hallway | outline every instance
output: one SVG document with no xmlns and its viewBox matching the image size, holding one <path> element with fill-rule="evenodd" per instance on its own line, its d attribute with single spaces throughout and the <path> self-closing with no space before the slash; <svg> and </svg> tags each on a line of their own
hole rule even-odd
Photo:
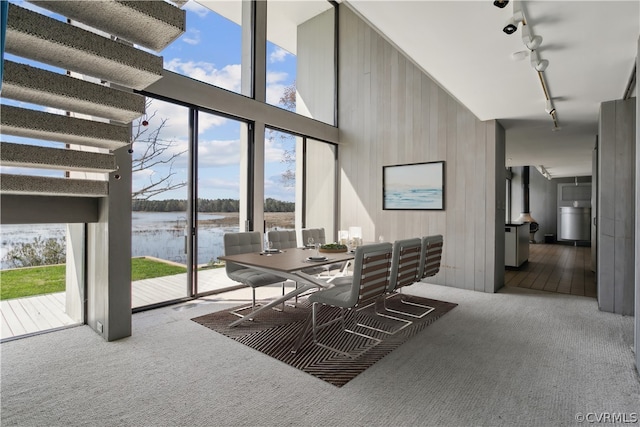
<svg viewBox="0 0 640 427">
<path fill-rule="evenodd" d="M 505 273 L 505 286 L 527 288 L 574 295 L 597 297 L 597 291 L 595 274 L 591 269 L 591 247 L 556 244 L 530 244 L 530 250 L 529 261 L 517 269 L 507 269 Z"/>
</svg>

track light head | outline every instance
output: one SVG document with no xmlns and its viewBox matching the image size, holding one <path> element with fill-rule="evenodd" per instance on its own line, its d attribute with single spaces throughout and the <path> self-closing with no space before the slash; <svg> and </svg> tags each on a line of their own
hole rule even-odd
<svg viewBox="0 0 640 427">
<path fill-rule="evenodd" d="M 549 64 L 549 60 L 540 60 L 538 56 L 536 51 L 532 51 L 531 54 L 531 65 L 536 71 L 543 72 L 545 71 Z"/>
<path fill-rule="evenodd" d="M 556 110 L 551 101 L 552 100 L 547 100 L 546 103 L 545 110 L 548 114 L 553 115 L 556 111 Z"/>
<path fill-rule="evenodd" d="M 515 33 L 517 30 L 519 25 L 523 20 L 523 16 L 521 11 L 517 11 L 519 12 L 515 12 L 513 16 L 507 21 L 504 28 L 503 27 L 503 32 L 504 32 L 509 35 Z"/>
<path fill-rule="evenodd" d="M 493 5 L 499 8 L 504 8 L 509 2 L 509 0 L 495 0 L 493 3 Z"/>
<path fill-rule="evenodd" d="M 522 40 L 525 46 L 530 50 L 536 50 L 541 44 L 543 40 L 541 36 L 531 36 L 531 33 L 529 29 L 529 25 L 522 25 Z"/>
<path fill-rule="evenodd" d="M 524 42 L 526 47 L 530 50 L 535 50 L 541 45 L 542 41 L 543 40 L 541 36 L 534 36 L 534 37 L 529 39 L 529 40 Z"/>
<path fill-rule="evenodd" d="M 549 61 L 547 60 L 541 60 L 533 64 L 533 65 L 536 70 L 536 71 L 543 72 L 545 71 L 549 64 Z"/>
</svg>

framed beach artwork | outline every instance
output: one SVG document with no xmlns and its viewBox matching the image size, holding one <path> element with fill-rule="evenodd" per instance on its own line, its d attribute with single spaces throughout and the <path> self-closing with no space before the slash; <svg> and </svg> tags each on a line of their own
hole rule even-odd
<svg viewBox="0 0 640 427">
<path fill-rule="evenodd" d="M 444 161 L 418 163 L 399 165 L 383 166 L 383 210 L 444 210 Z"/>
</svg>

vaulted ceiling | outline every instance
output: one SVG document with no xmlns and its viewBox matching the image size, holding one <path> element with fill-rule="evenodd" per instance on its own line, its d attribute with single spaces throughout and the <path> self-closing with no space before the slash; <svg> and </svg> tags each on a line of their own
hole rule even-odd
<svg viewBox="0 0 640 427">
<path fill-rule="evenodd" d="M 632 88 L 631 97 L 636 95 L 635 85 L 629 85 L 635 67 L 640 30 L 640 2 L 636 0 L 624 1 L 585 1 L 575 0 L 509 1 L 504 8 L 497 8 L 492 0 L 337 0 L 352 8 L 481 120 L 497 119 L 506 130 L 506 166 L 543 166 L 552 177 L 591 176 L 593 149 L 597 140 L 599 107 L 602 102 L 623 99 L 628 88 Z M 269 16 L 285 26 L 299 24 L 330 6 L 326 2 L 315 0 L 270 1 Z M 503 33 L 506 22 L 519 10 L 523 13 L 530 36 L 542 36 L 542 43 L 534 50 L 539 60 L 549 61 L 546 70 L 540 73 L 531 66 L 531 51 L 524 46 L 522 23 L 514 34 Z M 202 4 L 238 22 L 241 17 L 238 3 L 198 0 Z M 292 31 L 286 31 L 283 36 L 273 32 L 269 37 L 284 47 Z M 556 110 L 555 117 L 547 113 L 547 96 Z M 511 54 L 524 51 L 527 55 L 524 59 L 514 60 Z"/>
<path fill-rule="evenodd" d="M 636 62 L 640 24 L 640 1 L 511 1 L 503 8 L 495 7 L 490 0 L 466 1 L 383 1 L 349 0 L 351 6 L 429 74 L 445 89 L 473 112 L 480 120 L 497 119 L 506 129 L 507 147 L 506 166 L 541 165 L 554 177 L 591 176 L 591 158 L 597 135 L 599 107 L 601 102 L 623 98 Z M 515 9 L 523 11 L 530 34 L 542 36 L 542 44 L 536 49 L 539 59 L 549 61 L 548 68 L 541 74 L 556 112 L 557 130 L 551 117 L 546 111 L 546 98 L 538 72 L 531 66 L 530 55 L 519 61 L 512 59 L 512 53 L 524 50 L 522 25 L 510 36 L 502 30 Z"/>
</svg>

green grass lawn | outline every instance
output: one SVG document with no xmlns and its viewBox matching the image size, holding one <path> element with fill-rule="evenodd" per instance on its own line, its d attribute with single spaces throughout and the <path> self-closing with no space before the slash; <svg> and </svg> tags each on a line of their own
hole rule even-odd
<svg viewBox="0 0 640 427">
<path fill-rule="evenodd" d="M 57 292 L 61 292 L 65 290 L 65 279 L 66 265 L 55 265 L 49 266 L 35 267 L 0 271 L 0 299 L 3 300 Z"/>
<path fill-rule="evenodd" d="M 65 283 L 66 265 L 53 265 L 0 271 L 0 299 L 3 300 L 65 291 Z M 144 258 L 133 258 L 132 263 L 132 281 L 150 278 L 172 275 L 187 272 L 186 268 Z"/>
<path fill-rule="evenodd" d="M 187 270 L 185 267 L 177 266 L 145 258 L 132 258 L 132 281 L 134 281 L 151 278 L 173 275 L 186 272 Z"/>
</svg>

